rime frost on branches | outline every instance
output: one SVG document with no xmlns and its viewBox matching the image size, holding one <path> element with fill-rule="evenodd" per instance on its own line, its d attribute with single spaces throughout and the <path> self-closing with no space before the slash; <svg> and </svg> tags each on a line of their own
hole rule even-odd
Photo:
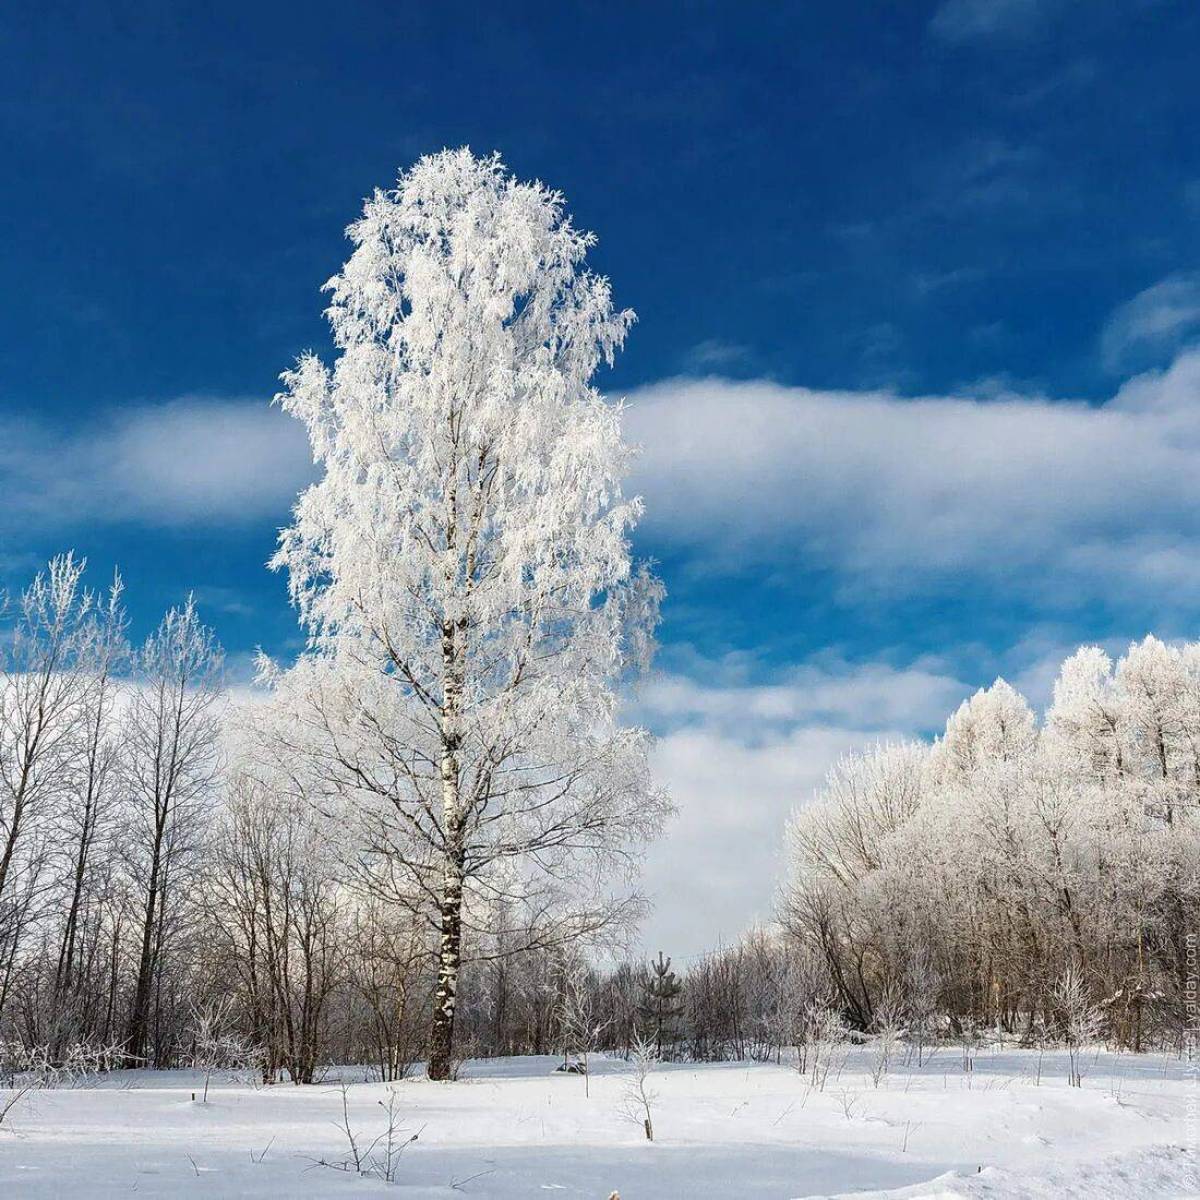
<svg viewBox="0 0 1200 1200">
<path fill-rule="evenodd" d="M 289 762 L 307 757 L 307 787 L 346 803 L 399 893 L 432 911 L 441 938 L 431 1074 L 443 1074 L 449 1059 L 462 933 L 514 923 L 525 944 L 545 944 L 595 932 L 619 915 L 611 873 L 659 823 L 667 807 L 647 771 L 648 735 L 616 725 L 617 684 L 647 661 L 662 588 L 647 570 L 632 566 L 627 536 L 642 507 L 621 492 L 632 452 L 621 439 L 621 409 L 607 404 L 589 381 L 621 345 L 634 314 L 614 309 L 608 282 L 582 265 L 595 238 L 572 227 L 559 193 L 514 179 L 496 156 L 479 159 L 464 149 L 422 158 L 390 191 L 377 191 L 349 231 L 355 252 L 327 287 L 338 358 L 331 369 L 309 354 L 285 378 L 282 406 L 305 423 L 322 477 L 301 496 L 276 555 L 310 638 L 310 652 L 276 682 L 275 742 Z"/>
<path fill-rule="evenodd" d="M 1061 1024 L 1060 1010 L 1101 1003 L 1107 1035 L 1138 1050 L 1148 1038 L 1177 1039 L 1185 1007 L 1187 936 L 1200 908 L 1200 643 L 1172 646 L 1147 636 L 1115 663 L 1098 647 L 1084 647 L 1064 662 L 1042 726 L 1025 699 L 1002 679 L 963 702 L 933 745 L 885 746 L 850 756 L 834 768 L 818 801 L 797 811 L 790 830 L 791 869 L 781 911 L 787 928 L 821 955 L 837 990 L 837 1004 L 863 1030 L 871 1029 L 888 994 L 903 1000 L 909 1031 L 923 1041 L 933 1020 L 963 1036 L 986 1025 L 1034 1041 Z M 1072 963 L 1070 1006 L 1054 990 L 1065 963 Z"/>
</svg>

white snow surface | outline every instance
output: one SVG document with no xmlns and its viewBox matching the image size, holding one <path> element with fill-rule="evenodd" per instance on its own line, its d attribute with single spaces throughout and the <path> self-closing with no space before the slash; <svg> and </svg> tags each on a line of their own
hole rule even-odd
<svg viewBox="0 0 1200 1200">
<path fill-rule="evenodd" d="M 1200 1081 L 1178 1058 L 1159 1055 L 1090 1054 L 1083 1089 L 1068 1088 L 1063 1057 L 1047 1053 L 1038 1085 L 1034 1051 L 982 1051 L 968 1074 L 954 1049 L 942 1048 L 924 1068 L 896 1066 L 876 1090 L 867 1072 L 867 1051 L 855 1051 L 843 1071 L 820 1093 L 787 1064 L 664 1065 L 653 1075 L 655 1143 L 620 1114 L 620 1095 L 630 1067 L 619 1059 L 596 1060 L 587 1097 L 581 1076 L 553 1073 L 557 1059 L 529 1057 L 471 1062 L 455 1083 L 435 1084 L 418 1077 L 395 1085 L 406 1137 L 417 1131 L 392 1185 L 316 1164 L 347 1159 L 338 1078 L 347 1080 L 351 1123 L 365 1144 L 384 1129 L 387 1085 L 363 1081 L 362 1069 L 344 1068 L 319 1085 L 258 1087 L 227 1079 L 213 1082 L 207 1104 L 190 1099 L 203 1085 L 195 1072 L 118 1072 L 89 1086 L 29 1094 L 0 1127 L 0 1198 L 211 1197 L 299 1198 L 383 1195 L 424 1198 L 608 1197 L 615 1189 L 623 1200 L 837 1197 L 943 1200 L 951 1198 L 1164 1200 L 1200 1196 L 1195 1117 Z"/>
</svg>

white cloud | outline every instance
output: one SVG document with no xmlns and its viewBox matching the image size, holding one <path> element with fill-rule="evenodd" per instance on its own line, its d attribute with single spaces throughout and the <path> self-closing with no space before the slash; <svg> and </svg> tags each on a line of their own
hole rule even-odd
<svg viewBox="0 0 1200 1200">
<path fill-rule="evenodd" d="M 750 742 L 799 725 L 827 725 L 860 729 L 927 728 L 941 724 L 949 707 L 960 700 L 964 685 L 935 661 L 921 661 L 901 669 L 883 662 L 852 665 L 835 658 L 799 665 L 776 672 L 769 683 L 750 683 L 733 678 L 720 664 L 704 663 L 695 668 L 706 684 L 692 675 L 658 672 L 643 686 L 637 697 L 638 717 L 657 727 L 673 730 L 699 724 L 736 732 Z"/>
<path fill-rule="evenodd" d="M 1174 352 L 1188 338 L 1200 331 L 1200 274 L 1177 274 L 1168 277 L 1143 290 L 1129 301 L 1117 308 L 1106 323 L 1101 336 L 1101 350 L 1104 363 L 1111 370 L 1116 370 L 1141 356 Z"/>
<path fill-rule="evenodd" d="M 754 357 L 752 349 L 744 344 L 713 338 L 708 338 L 691 347 L 683 358 L 689 370 L 703 372 L 723 368 L 728 368 L 751 361 Z"/>
<path fill-rule="evenodd" d="M 1095 594 L 1097 588 L 1147 587 L 1146 566 L 1160 579 L 1200 557 L 1200 351 L 1182 354 L 1168 370 L 1138 375 L 1101 406 L 1022 395 L 903 398 L 889 392 L 837 392 L 717 379 L 665 381 L 629 396 L 629 434 L 645 447 L 634 482 L 647 501 L 646 529 L 655 536 L 690 544 L 698 553 L 744 564 L 801 562 L 842 572 L 850 586 L 892 587 L 901 576 L 917 587 L 924 578 L 966 572 L 1044 596 Z"/>
<path fill-rule="evenodd" d="M 777 736 L 764 744 L 751 746 L 716 729 L 701 727 L 680 730 L 664 737 L 657 746 L 653 762 L 656 777 L 670 787 L 679 813 L 665 835 L 648 852 L 643 884 L 654 907 L 643 928 L 640 940 L 646 951 L 693 955 L 731 942 L 753 922 L 770 920 L 782 865 L 781 850 L 786 819 L 794 807 L 811 796 L 836 758 L 864 742 L 858 731 L 812 727 Z"/>
<path fill-rule="evenodd" d="M 136 521 L 151 524 L 226 522 L 286 515 L 292 499 L 312 474 L 305 435 L 298 423 L 261 401 L 220 400 L 188 397 L 162 404 L 121 409 L 68 432 L 44 424 L 10 423 L 0 430 L 0 480 L 4 488 L 7 518 L 53 526 L 79 522 Z"/>
<path fill-rule="evenodd" d="M 670 380 L 635 391 L 626 417 L 629 435 L 645 447 L 633 484 L 647 499 L 646 531 L 651 540 L 689 551 L 695 564 L 830 568 L 846 591 L 939 587 L 948 576 L 1002 581 L 1015 595 L 1077 604 L 1102 594 L 1125 602 L 1154 593 L 1163 604 L 1200 581 L 1200 350 L 1182 353 L 1168 370 L 1136 376 L 1102 406 L 993 389 L 979 394 L 906 399 L 888 391 L 822 391 L 716 378 Z M 0 479 L 6 499 L 1 520 L 7 528 L 124 521 L 164 525 L 283 520 L 297 491 L 313 476 L 305 439 L 299 424 L 261 402 L 186 398 L 160 405 L 122 409 L 67 433 L 44 425 L 10 423 L 0 428 Z"/>
<path fill-rule="evenodd" d="M 696 677 L 662 673 L 652 679 L 638 699 L 636 716 L 661 733 L 653 761 L 656 777 L 670 788 L 679 811 L 666 836 L 649 851 L 644 882 L 656 905 L 641 935 L 644 949 L 686 955 L 732 941 L 753 922 L 770 918 L 782 866 L 781 851 L 785 822 L 795 806 L 809 801 L 838 757 L 852 750 L 936 728 L 971 689 L 928 661 L 901 668 L 884 663 L 849 664 L 835 660 L 806 664 L 777 673 L 768 683 L 742 681 L 737 660 L 692 663 Z"/>
</svg>

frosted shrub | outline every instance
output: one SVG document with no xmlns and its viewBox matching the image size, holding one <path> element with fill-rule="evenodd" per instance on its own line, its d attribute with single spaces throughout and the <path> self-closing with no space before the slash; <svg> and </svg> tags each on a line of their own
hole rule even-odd
<svg viewBox="0 0 1200 1200">
<path fill-rule="evenodd" d="M 831 1073 L 836 1077 L 840 1074 L 847 1057 L 850 1032 L 840 1012 L 825 1004 L 811 1004 L 806 1009 L 803 1022 L 806 1051 L 806 1061 L 812 1086 L 823 1092 Z"/>
<path fill-rule="evenodd" d="M 878 1088 L 882 1080 L 888 1073 L 898 1050 L 904 1030 L 902 1006 L 894 992 L 888 990 L 877 1005 L 872 1029 L 875 1036 L 871 1044 L 869 1067 L 873 1085 Z"/>
<path fill-rule="evenodd" d="M 1070 1086 L 1082 1087 L 1081 1055 L 1086 1045 L 1098 1038 L 1102 1025 L 1101 1009 L 1091 1002 L 1081 975 L 1077 968 L 1071 966 L 1060 977 L 1055 986 L 1053 995 L 1061 1026 L 1062 1036 L 1068 1052 Z"/>
<path fill-rule="evenodd" d="M 204 1085 L 202 1102 L 206 1103 L 211 1079 L 215 1072 L 228 1072 L 234 1075 L 261 1068 L 263 1050 L 226 1028 L 230 1005 L 227 999 L 217 1003 L 210 1003 L 194 1011 L 192 1028 L 194 1041 L 192 1067 L 204 1072 Z"/>
<path fill-rule="evenodd" d="M 654 1141 L 652 1105 L 657 1098 L 657 1092 L 649 1087 L 649 1079 L 660 1060 L 655 1042 L 638 1036 L 634 1043 L 631 1055 L 632 1073 L 627 1079 L 622 1090 L 620 1112 L 625 1118 L 642 1127 L 647 1140 Z"/>
</svg>

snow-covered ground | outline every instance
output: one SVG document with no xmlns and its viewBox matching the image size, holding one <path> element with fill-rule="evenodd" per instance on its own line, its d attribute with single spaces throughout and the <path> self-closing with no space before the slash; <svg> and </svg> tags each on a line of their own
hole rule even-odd
<svg viewBox="0 0 1200 1200">
<path fill-rule="evenodd" d="M 588 1097 L 581 1077 L 553 1073 L 556 1059 L 526 1058 L 473 1062 L 452 1085 L 415 1079 L 396 1085 L 402 1126 L 420 1136 L 404 1153 L 394 1187 L 316 1164 L 347 1159 L 346 1137 L 338 1130 L 344 1098 L 335 1081 L 307 1088 L 261 1088 L 215 1080 L 207 1104 L 191 1101 L 203 1082 L 193 1072 L 120 1072 L 91 1087 L 33 1093 L 7 1118 L 0 1136 L 0 1196 L 38 1200 L 49 1197 L 331 1197 L 379 1194 L 423 1198 L 554 1196 L 654 1200 L 676 1197 L 978 1197 L 1134 1200 L 1200 1196 L 1195 1126 L 1186 1117 L 1200 1085 L 1174 1057 L 1090 1054 L 1083 1089 L 1067 1088 L 1065 1060 L 1047 1053 L 1036 1084 L 1037 1054 L 1019 1051 L 981 1052 L 971 1073 L 965 1073 L 958 1052 L 945 1047 L 923 1069 L 898 1067 L 874 1088 L 861 1050 L 820 1093 L 788 1066 L 730 1064 L 662 1066 L 653 1076 L 655 1143 L 619 1112 L 630 1068 L 618 1059 L 595 1062 Z M 364 1146 L 385 1128 L 387 1088 L 347 1071 L 350 1122 Z"/>
</svg>

